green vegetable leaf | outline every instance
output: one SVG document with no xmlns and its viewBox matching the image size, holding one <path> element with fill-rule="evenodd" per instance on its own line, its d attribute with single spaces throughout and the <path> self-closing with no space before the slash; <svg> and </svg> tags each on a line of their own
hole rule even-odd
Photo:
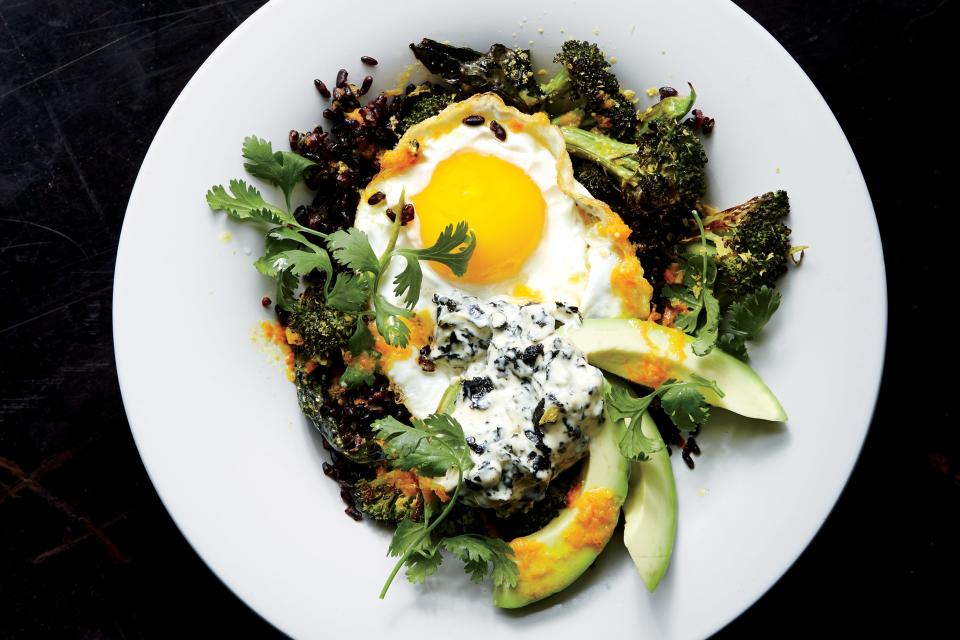
<svg viewBox="0 0 960 640">
<path fill-rule="evenodd" d="M 460 221 L 455 228 L 451 225 L 447 225 L 433 246 L 420 249 L 405 249 L 396 251 L 399 255 L 410 256 L 416 259 L 438 262 L 447 266 L 458 276 L 464 276 L 468 263 L 476 247 L 476 235 L 468 229 L 467 221 Z M 409 265 L 412 260 L 407 260 Z"/>
<path fill-rule="evenodd" d="M 326 294 L 326 302 L 332 308 L 349 313 L 360 313 L 368 308 L 370 293 L 370 282 L 368 278 L 348 273 L 340 273 L 336 278 L 332 286 Z"/>
<path fill-rule="evenodd" d="M 629 459 L 639 461 L 647 461 L 654 454 L 662 450 L 663 446 L 660 442 L 643 434 L 641 426 L 643 411 L 629 417 L 625 432 L 619 443 L 619 448 L 622 456 Z"/>
<path fill-rule="evenodd" d="M 290 228 L 287 226 L 279 226 L 269 231 L 267 235 L 267 241 L 274 240 L 278 241 L 283 240 L 290 240 L 305 246 L 314 252 L 326 254 L 326 250 L 315 244 L 302 233 L 295 229 Z"/>
<path fill-rule="evenodd" d="M 752 340 L 756 338 L 779 307 L 781 300 L 781 294 L 764 284 L 761 288 L 747 296 L 742 301 L 731 304 L 726 310 L 723 317 L 723 328 L 725 333 L 729 333 L 746 340 Z"/>
<path fill-rule="evenodd" d="M 399 298 L 403 297 L 405 306 L 412 309 L 416 304 L 419 299 L 420 291 L 422 280 L 422 270 L 417 259 L 408 255 L 404 255 L 406 262 L 404 270 L 399 273 L 394 280 L 395 287 L 393 293 Z"/>
<path fill-rule="evenodd" d="M 710 415 L 709 408 L 703 395 L 694 384 L 687 383 L 673 386 L 665 391 L 661 396 L 661 406 L 678 428 L 687 431 L 691 431 L 708 420 Z"/>
<path fill-rule="evenodd" d="M 704 356 L 711 352 L 718 338 L 720 313 L 720 308 L 718 300 L 710 289 L 704 287 L 702 294 L 703 306 L 706 312 L 704 321 L 697 333 L 697 337 L 692 346 L 693 352 L 699 356 Z"/>
<path fill-rule="evenodd" d="M 275 225 L 289 223 L 296 224 L 293 216 L 264 200 L 259 190 L 242 180 L 230 180 L 229 185 L 229 192 L 220 185 L 213 186 L 206 194 L 206 200 L 211 209 L 225 212 L 232 218 L 239 221 L 253 221 Z"/>
<path fill-rule="evenodd" d="M 280 252 L 270 255 L 266 255 L 255 262 L 255 267 L 263 274 L 274 278 L 280 270 L 287 270 L 298 276 L 305 275 L 315 270 L 322 271 L 329 276 L 332 272 L 332 267 L 328 255 L 324 252 L 319 254 L 313 252 L 294 249 Z"/>
<path fill-rule="evenodd" d="M 416 468 L 419 475 L 427 477 L 439 477 L 445 475 L 452 468 L 458 469 L 462 474 L 473 467 L 462 429 L 458 422 L 447 414 L 434 414 L 423 420 L 413 419 L 413 425 L 407 425 L 391 417 L 381 419 L 373 423 L 372 427 L 378 438 L 383 440 L 383 448 L 393 467 L 407 470 Z"/>
<path fill-rule="evenodd" d="M 634 396 L 624 387 L 610 385 L 606 390 L 605 405 L 606 409 L 611 418 L 615 421 L 632 418 L 636 414 L 641 414 L 647 410 L 655 395 L 653 394 L 638 398 Z"/>
<path fill-rule="evenodd" d="M 358 319 L 356 329 L 347 344 L 349 352 L 353 355 L 357 355 L 366 351 L 372 350 L 374 345 L 374 340 L 365 320 L 362 317 Z"/>
<path fill-rule="evenodd" d="M 378 273 L 380 269 L 380 264 L 378 259 L 370 245 L 367 235 L 361 230 L 353 228 L 339 230 L 330 235 L 327 240 L 328 245 L 335 259 L 340 263 L 359 272 L 367 272 Z"/>
<path fill-rule="evenodd" d="M 442 562 L 442 555 L 438 545 L 432 545 L 428 551 L 424 551 L 411 554 L 406 561 L 406 574 L 408 581 L 415 584 L 424 582 L 428 577 L 437 571 Z"/>
<path fill-rule="evenodd" d="M 299 278 L 289 267 L 277 272 L 277 287 L 276 302 L 279 307 L 288 311 L 292 310 L 296 301 L 294 293 L 300 282 Z"/>
<path fill-rule="evenodd" d="M 395 531 L 390 543 L 388 550 L 388 555 L 394 557 L 400 557 L 409 552 L 414 551 L 426 551 L 429 547 L 429 540 L 424 540 L 424 535 L 427 531 L 429 518 L 425 517 L 423 522 L 415 522 L 408 519 L 401 522 Z"/>
<path fill-rule="evenodd" d="M 619 444 L 621 455 L 629 459 L 644 461 L 663 448 L 663 443 L 642 433 L 642 418 L 655 398 L 660 397 L 661 406 L 678 428 L 689 431 L 706 422 L 709 417 L 709 408 L 700 389 L 709 389 L 722 398 L 724 394 L 715 382 L 694 373 L 689 381 L 668 380 L 646 396 L 636 397 L 626 388 L 605 383 L 604 388 L 606 410 L 610 418 L 617 421 L 627 420 L 625 433 Z"/>
<path fill-rule="evenodd" d="M 518 581 L 519 573 L 512 548 L 503 540 L 470 534 L 466 534 L 443 539 L 441 543 L 443 547 L 465 563 L 464 569 L 474 583 L 481 583 L 490 569 L 493 586 L 515 587 Z"/>
<path fill-rule="evenodd" d="M 616 421 L 625 421 L 626 428 L 619 444 L 621 455 L 629 459 L 641 461 L 648 460 L 650 456 L 662 449 L 661 443 L 643 434 L 641 427 L 642 417 L 655 397 L 657 392 L 638 398 L 631 395 L 627 388 L 605 384 L 605 406 L 610 418 Z"/>
<path fill-rule="evenodd" d="M 746 363 L 749 358 L 745 342 L 742 338 L 731 333 L 721 333 L 718 340 L 717 345 L 722 351 Z"/>
<path fill-rule="evenodd" d="M 682 284 L 664 287 L 663 294 L 675 304 L 680 303 L 687 309 L 676 318 L 675 326 L 683 332 L 696 337 L 692 349 L 697 356 L 704 356 L 712 350 L 718 339 L 720 319 L 720 304 L 713 291 L 717 273 L 713 252 L 707 245 L 705 233 L 701 218 L 696 211 L 691 211 L 700 232 L 701 240 L 699 246 L 691 247 L 681 261 L 683 276 Z"/>
<path fill-rule="evenodd" d="M 299 242 L 295 240 L 275 236 L 270 233 L 265 239 L 264 255 L 254 262 L 255 268 L 262 274 L 268 277 L 276 278 L 279 270 L 275 264 L 274 258 L 278 255 L 290 250 L 296 250 L 301 246 Z M 278 227 L 279 230 L 284 227 Z"/>
<path fill-rule="evenodd" d="M 404 521 L 399 526 L 390 545 L 389 555 L 401 556 L 379 594 L 382 600 L 401 567 L 408 566 L 407 577 L 412 582 L 419 582 L 435 572 L 441 562 L 439 544 L 433 544 L 430 538 L 431 533 L 449 514 L 457 502 L 463 483 L 463 474 L 473 466 L 462 429 L 458 422 L 447 414 L 434 414 L 421 421 L 414 419 L 413 425 L 406 425 L 392 417 L 383 418 L 373 423 L 372 428 L 394 468 L 417 469 L 418 474 L 427 477 L 441 476 L 451 469 L 456 469 L 458 477 L 456 488 L 437 518 L 433 519 L 430 503 L 426 501 L 423 523 Z M 497 579 L 504 579 L 510 569 L 500 566 Z"/>
<path fill-rule="evenodd" d="M 268 181 L 282 190 L 284 194 L 288 211 L 290 207 L 290 196 L 294 187 L 300 180 L 304 171 L 316 163 L 296 153 L 285 151 L 273 151 L 271 142 L 254 136 L 249 136 L 243 141 L 242 154 L 249 162 L 244 163 L 244 167 L 251 175 Z"/>
<path fill-rule="evenodd" d="M 387 344 L 400 347 L 405 347 L 409 340 L 410 330 L 406 323 L 402 322 L 400 318 L 413 316 L 412 312 L 392 304 L 381 294 L 377 293 L 374 297 L 375 321 L 377 329 Z"/>
</svg>

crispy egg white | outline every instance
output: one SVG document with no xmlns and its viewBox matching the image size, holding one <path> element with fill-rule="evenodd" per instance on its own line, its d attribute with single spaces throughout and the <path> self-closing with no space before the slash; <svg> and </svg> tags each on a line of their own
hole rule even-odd
<svg viewBox="0 0 960 640">
<path fill-rule="evenodd" d="M 445 265 L 422 262 L 423 278 L 410 348 L 395 349 L 378 340 L 382 366 L 413 415 L 422 417 L 436 410 L 442 393 L 457 376 L 441 367 L 427 372 L 418 363 L 420 348 L 428 344 L 436 314 L 433 294 L 444 296 L 458 290 L 483 299 L 506 297 L 536 302 L 557 301 L 576 307 L 587 317 L 647 317 L 651 290 L 628 239 L 629 229 L 605 204 L 594 199 L 575 181 L 561 132 L 542 114 L 526 115 L 506 105 L 495 94 L 480 94 L 449 106 L 443 112 L 410 128 L 394 149 L 383 156 L 380 173 L 369 183 L 357 211 L 355 227 L 365 232 L 378 255 L 387 247 L 392 223 L 386 211 L 403 197 L 414 205 L 414 219 L 401 228 L 396 247 L 432 246 L 445 226 L 466 220 L 477 236 L 477 247 L 464 277 L 455 277 Z M 403 267 L 403 259 L 396 259 L 382 281 L 382 293 L 392 300 L 392 280 Z M 467 115 L 485 118 L 481 126 L 463 124 Z M 507 133 L 502 141 L 489 126 L 493 120 Z M 387 196 L 372 206 L 367 200 L 378 191 Z"/>
</svg>

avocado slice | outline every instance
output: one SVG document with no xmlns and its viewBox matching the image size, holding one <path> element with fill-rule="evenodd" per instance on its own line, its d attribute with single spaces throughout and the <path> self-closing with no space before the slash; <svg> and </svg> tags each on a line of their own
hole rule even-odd
<svg viewBox="0 0 960 640">
<path fill-rule="evenodd" d="M 674 546 L 678 517 L 678 502 L 673 470 L 668 453 L 653 418 L 648 412 L 643 414 L 641 428 L 643 434 L 659 443 L 663 448 L 644 462 L 632 462 L 628 496 L 623 505 L 624 523 L 624 542 L 648 590 L 654 591 L 667 570 Z M 610 380 L 611 384 L 624 384 L 615 380 Z"/>
<path fill-rule="evenodd" d="M 571 584 L 591 565 L 609 541 L 617 524 L 621 507 L 627 495 L 631 463 L 621 456 L 618 444 L 624 433 L 623 424 L 614 422 L 607 417 L 598 432 L 592 436 L 587 459 L 578 491 L 572 491 L 567 505 L 551 522 L 535 533 L 512 540 L 510 544 L 515 553 L 520 575 L 516 587 L 496 587 L 493 593 L 493 603 L 500 608 L 519 608 L 557 593 Z"/>
<path fill-rule="evenodd" d="M 715 381 L 725 395 L 721 398 L 709 390 L 701 390 L 708 403 L 747 417 L 772 421 L 787 421 L 787 415 L 780 403 L 764 382 L 748 365 L 716 348 L 704 356 L 697 356 L 692 350 L 693 338 L 676 329 L 639 319 L 609 319 L 589 318 L 578 327 L 568 324 L 558 330 L 564 337 L 585 352 L 590 364 L 631 381 L 654 389 L 668 379 L 690 380 L 693 374 Z"/>
</svg>

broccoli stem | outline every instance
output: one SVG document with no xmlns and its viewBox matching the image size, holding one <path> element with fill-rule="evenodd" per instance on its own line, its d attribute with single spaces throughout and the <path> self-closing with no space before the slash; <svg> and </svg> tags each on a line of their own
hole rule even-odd
<svg viewBox="0 0 960 640">
<path fill-rule="evenodd" d="M 673 96 L 663 99 L 658 103 L 640 113 L 638 117 L 639 123 L 636 134 L 638 138 L 648 132 L 652 123 L 667 120 L 680 121 L 692 108 L 696 100 L 696 92 L 689 82 L 690 94 L 686 96 Z"/>
<path fill-rule="evenodd" d="M 568 71 L 565 67 L 561 67 L 560 71 L 547 82 L 540 87 L 548 100 L 553 99 L 567 92 L 571 85 L 571 79 Z"/>
<path fill-rule="evenodd" d="M 621 142 L 609 137 L 572 127 L 560 127 L 569 153 L 575 156 L 580 157 L 598 164 L 618 178 L 625 184 L 629 182 L 639 169 L 639 163 L 635 157 L 639 150 L 637 145 Z"/>
</svg>

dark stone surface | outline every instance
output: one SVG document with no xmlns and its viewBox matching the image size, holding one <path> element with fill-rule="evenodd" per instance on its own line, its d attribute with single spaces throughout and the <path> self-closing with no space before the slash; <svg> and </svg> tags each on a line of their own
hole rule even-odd
<svg viewBox="0 0 960 640">
<path fill-rule="evenodd" d="M 128 195 L 151 138 L 183 85 L 218 43 L 261 3 L 255 0 L 142 2 L 38 0 L 0 3 L 0 409 L 0 638 L 149 638 L 212 635 L 269 638 L 277 633 L 233 596 L 207 569 L 175 528 L 146 477 L 126 423 L 117 385 L 111 341 L 111 289 L 116 246 Z M 950 210 L 946 172 L 953 169 L 956 126 L 942 96 L 951 84 L 953 29 L 960 23 L 956 1 L 763 2 L 738 2 L 787 47 L 823 93 L 852 142 L 870 187 L 884 240 L 890 291 L 890 334 L 883 389 L 871 433 L 848 487 L 823 529 L 797 563 L 765 597 L 721 633 L 720 637 L 875 635 L 909 624 L 911 638 L 950 629 L 960 560 L 960 449 L 948 367 L 953 281 L 950 230 L 939 218 Z M 866 323 L 853 299 L 845 309 L 822 309 L 840 322 Z M 840 384 L 825 363 L 823 384 Z M 702 604 L 690 602 L 690 616 Z"/>
</svg>

